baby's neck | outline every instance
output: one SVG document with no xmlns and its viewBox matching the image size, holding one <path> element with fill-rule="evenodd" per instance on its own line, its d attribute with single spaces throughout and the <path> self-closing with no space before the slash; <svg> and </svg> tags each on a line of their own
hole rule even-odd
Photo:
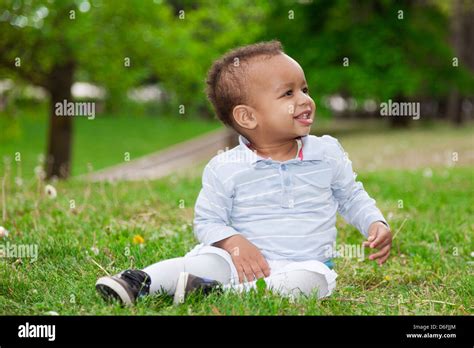
<svg viewBox="0 0 474 348">
<path fill-rule="evenodd" d="M 251 150 L 256 150 L 258 155 L 265 158 L 270 158 L 275 161 L 283 162 L 288 160 L 293 159 L 297 156 L 298 144 L 294 138 L 290 140 L 281 142 L 273 143 L 267 143 L 251 142 Z"/>
</svg>

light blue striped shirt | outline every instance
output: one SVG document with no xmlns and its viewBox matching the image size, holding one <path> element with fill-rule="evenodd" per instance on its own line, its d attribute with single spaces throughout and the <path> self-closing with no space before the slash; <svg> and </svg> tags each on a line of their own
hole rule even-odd
<svg viewBox="0 0 474 348">
<path fill-rule="evenodd" d="M 249 141 L 240 134 L 238 146 L 218 154 L 205 167 L 202 179 L 202 187 L 195 206 L 194 232 L 198 240 L 206 246 L 236 234 L 241 234 L 260 249 L 265 259 L 316 260 L 323 262 L 329 260 L 328 253 L 336 239 L 336 213 L 339 212 L 345 220 L 354 226 L 367 238 L 369 225 L 376 221 L 386 222 L 375 202 L 364 189 L 362 183 L 356 181 L 356 175 L 353 171 L 351 162 L 336 139 L 327 135 L 320 137 L 309 135 L 301 137 L 303 159 L 297 158 L 281 162 L 259 156 L 248 148 Z"/>
</svg>

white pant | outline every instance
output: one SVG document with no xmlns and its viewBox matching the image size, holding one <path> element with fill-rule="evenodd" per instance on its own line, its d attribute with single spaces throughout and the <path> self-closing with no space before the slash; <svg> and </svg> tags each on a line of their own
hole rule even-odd
<svg viewBox="0 0 474 348">
<path fill-rule="evenodd" d="M 235 290 L 240 292 L 255 288 L 255 281 L 239 284 L 238 275 L 229 253 L 220 248 L 199 244 L 183 257 L 175 258 L 162 261 L 149 266 L 142 270 L 151 277 L 151 284 L 150 293 L 163 292 L 172 295 L 175 291 L 178 278 L 180 272 L 187 272 L 200 277 L 216 280 L 224 285 L 224 289 Z M 273 290 L 283 296 L 294 296 L 316 294 L 319 298 L 329 296 L 335 288 L 337 273 L 330 269 L 323 263 L 315 260 L 298 262 L 289 260 L 267 260 L 270 267 L 270 276 L 264 279 L 268 288 Z"/>
</svg>

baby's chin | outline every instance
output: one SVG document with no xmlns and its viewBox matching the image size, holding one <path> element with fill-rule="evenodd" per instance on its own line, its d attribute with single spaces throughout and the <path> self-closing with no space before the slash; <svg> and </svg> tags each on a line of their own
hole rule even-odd
<svg viewBox="0 0 474 348">
<path fill-rule="evenodd" d="M 296 132 L 296 136 L 305 136 L 310 134 L 311 132 L 311 124 L 310 126 L 304 127 L 299 127 L 299 129 L 296 129 L 295 134 Z"/>
<path fill-rule="evenodd" d="M 309 135 L 310 133 L 311 128 L 309 126 L 308 129 L 304 130 L 296 130 L 293 132 L 284 134 L 283 138 L 287 140 L 292 140 L 301 137 Z"/>
</svg>

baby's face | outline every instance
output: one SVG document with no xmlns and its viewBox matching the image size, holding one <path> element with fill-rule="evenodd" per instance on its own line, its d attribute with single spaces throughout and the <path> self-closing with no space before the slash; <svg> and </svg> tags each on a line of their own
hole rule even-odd
<svg viewBox="0 0 474 348">
<path fill-rule="evenodd" d="M 249 79 L 250 105 L 254 108 L 257 121 L 257 132 L 268 139 L 279 140 L 285 140 L 309 134 L 315 113 L 315 103 L 309 95 L 308 88 L 303 70 L 297 62 L 285 54 L 280 54 L 269 58 L 256 60 L 249 66 Z"/>
</svg>

